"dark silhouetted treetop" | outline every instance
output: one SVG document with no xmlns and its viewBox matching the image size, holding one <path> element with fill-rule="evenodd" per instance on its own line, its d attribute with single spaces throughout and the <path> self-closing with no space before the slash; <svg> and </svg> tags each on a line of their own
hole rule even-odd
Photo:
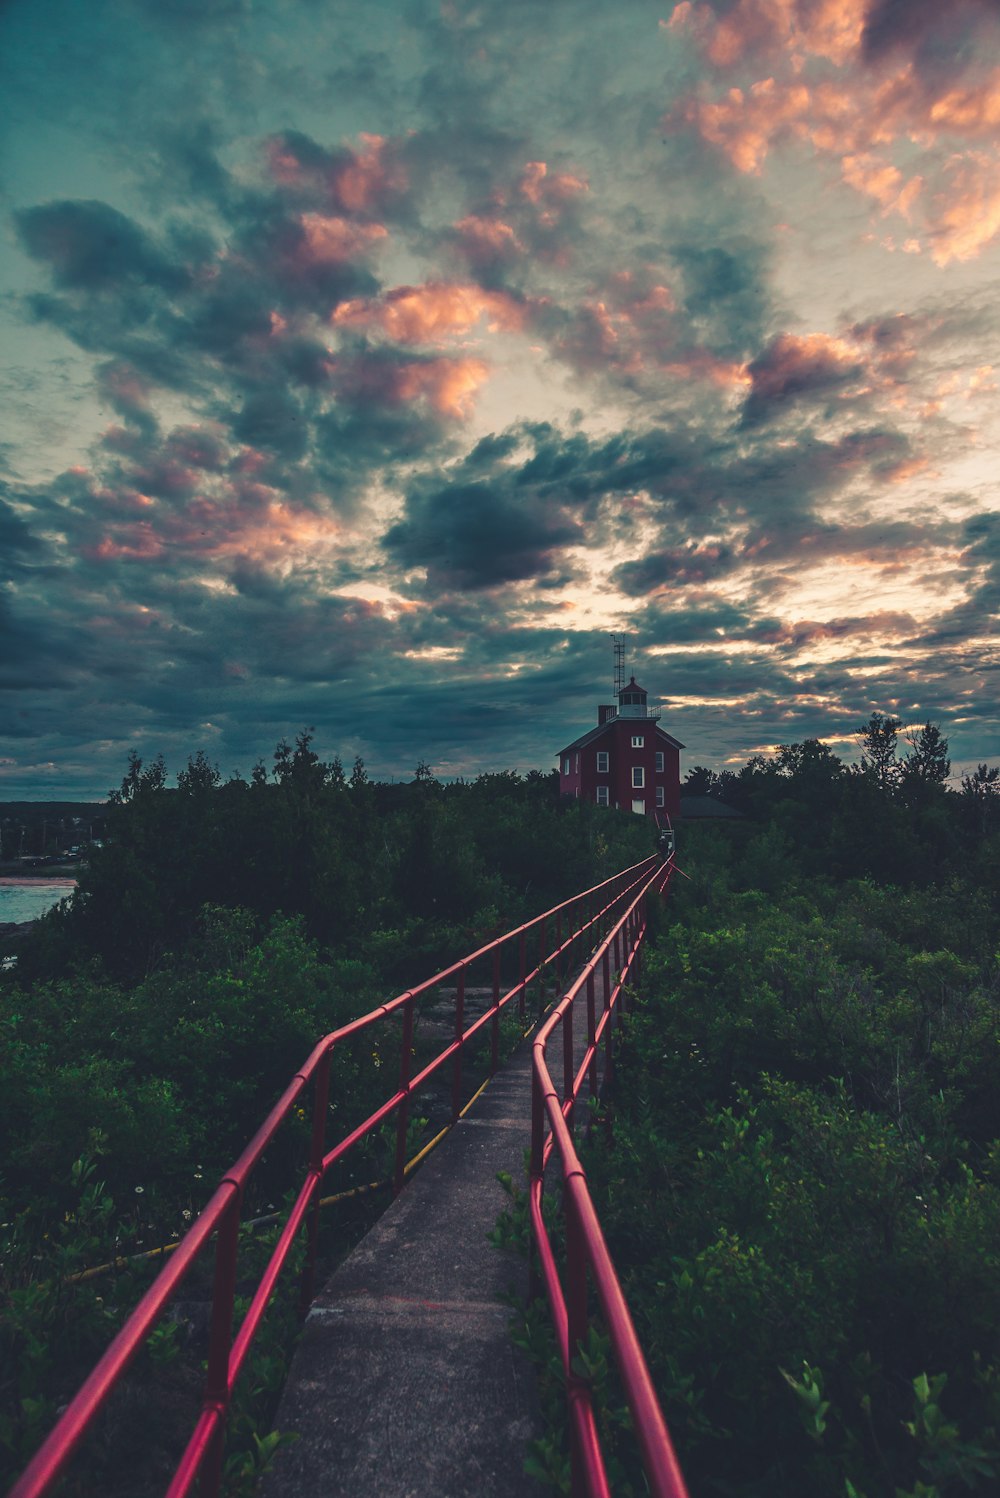
<svg viewBox="0 0 1000 1498">
<path fill-rule="evenodd" d="M 897 755 L 897 737 L 902 724 L 900 719 L 891 716 L 887 717 L 879 712 L 873 712 L 868 722 L 855 731 L 863 749 L 860 765 L 861 772 L 873 778 L 880 787 L 892 789 L 900 782 L 901 765 Z"/>
</svg>

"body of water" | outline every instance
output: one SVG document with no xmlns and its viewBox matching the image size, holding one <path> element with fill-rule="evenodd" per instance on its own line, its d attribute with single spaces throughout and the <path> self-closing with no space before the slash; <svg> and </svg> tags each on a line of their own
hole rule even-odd
<svg viewBox="0 0 1000 1498">
<path fill-rule="evenodd" d="M 52 876 L 34 878 L 0 877 L 0 925 L 7 923 L 19 923 L 36 919 L 61 900 L 72 893 L 77 881 L 73 878 Z"/>
</svg>

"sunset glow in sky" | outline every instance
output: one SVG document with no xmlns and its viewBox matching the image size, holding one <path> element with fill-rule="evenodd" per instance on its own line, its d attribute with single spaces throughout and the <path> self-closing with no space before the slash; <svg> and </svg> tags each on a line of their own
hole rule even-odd
<svg viewBox="0 0 1000 1498">
<path fill-rule="evenodd" d="M 635 672 L 694 762 L 717 766 L 812 735 L 855 758 L 853 731 L 875 709 L 942 725 L 957 769 L 1000 755 L 997 653 L 1000 534 L 1000 12 L 994 0 L 627 0 L 612 7 L 587 0 L 106 0 L 11 0 L 0 12 L 0 223 L 0 799 L 100 796 L 120 780 L 130 748 L 179 768 L 200 747 L 227 773 L 269 758 L 278 739 L 314 724 L 319 752 L 406 779 L 422 757 L 442 776 L 549 766 L 564 741 L 591 726 L 612 682 L 611 630 L 625 631 Z"/>
</svg>

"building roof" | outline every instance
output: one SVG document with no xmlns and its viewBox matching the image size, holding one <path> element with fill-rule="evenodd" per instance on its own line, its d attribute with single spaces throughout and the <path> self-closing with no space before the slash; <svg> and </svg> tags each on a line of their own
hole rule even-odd
<svg viewBox="0 0 1000 1498">
<path fill-rule="evenodd" d="M 559 755 L 581 749 L 613 729 L 616 724 L 626 724 L 633 732 L 638 724 L 648 724 L 660 738 L 672 747 L 679 750 L 685 748 L 684 744 L 674 738 L 651 719 L 627 718 L 618 716 L 596 726 L 560 750 Z"/>
<path fill-rule="evenodd" d="M 648 696 L 646 689 L 640 686 L 636 681 L 633 675 L 625 686 L 621 690 L 618 695 L 621 696 L 623 692 L 631 690 L 640 692 L 644 695 Z"/>
</svg>

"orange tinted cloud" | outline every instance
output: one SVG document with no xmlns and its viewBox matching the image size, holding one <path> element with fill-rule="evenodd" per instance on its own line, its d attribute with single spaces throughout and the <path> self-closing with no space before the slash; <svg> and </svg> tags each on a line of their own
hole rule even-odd
<svg viewBox="0 0 1000 1498">
<path fill-rule="evenodd" d="M 347 262 L 364 254 L 374 242 L 386 237 L 387 231 L 382 224 L 357 224 L 338 216 L 327 216 L 316 213 L 303 214 L 300 221 L 304 237 L 297 250 L 298 258 L 309 264 L 322 264 Z"/>
<path fill-rule="evenodd" d="M 455 224 L 455 230 L 461 246 L 473 264 L 485 264 L 503 260 L 509 260 L 525 252 L 525 247 L 516 234 L 512 226 L 500 219 L 470 214 Z"/>
<path fill-rule="evenodd" d="M 881 207 L 884 215 L 896 210 L 907 220 L 922 185 L 922 177 L 914 176 L 905 186 L 902 172 L 890 163 L 868 154 L 846 155 L 842 161 L 842 172 L 845 181 L 857 190 L 875 199 Z"/>
<path fill-rule="evenodd" d="M 1000 162 L 978 155 L 954 168 L 947 186 L 936 198 L 930 224 L 931 256 L 942 267 L 953 261 L 966 261 L 975 257 L 1000 231 Z"/>
<path fill-rule="evenodd" d="M 978 87 L 953 88 L 934 101 L 928 111 L 928 121 L 932 126 L 957 132 L 970 137 L 993 137 L 1000 128 L 1000 68 L 996 68 Z"/>
<path fill-rule="evenodd" d="M 476 393 L 488 377 L 489 367 L 484 361 L 473 358 L 457 359 L 437 359 L 410 366 L 403 373 L 400 386 L 401 397 L 405 400 L 425 398 L 440 414 L 460 419 L 471 413 Z"/>
<path fill-rule="evenodd" d="M 167 553 L 174 562 L 186 557 L 242 558 L 261 563 L 272 562 L 297 551 L 312 552 L 321 543 L 334 541 L 341 529 L 328 517 L 290 505 L 262 486 L 226 486 L 209 496 L 202 496 L 180 510 L 161 509 L 151 518 L 112 525 L 98 542 L 81 547 L 81 555 L 92 561 L 153 561 Z"/>
<path fill-rule="evenodd" d="M 682 0 L 671 15 L 670 29 L 690 31 L 705 56 L 717 67 L 730 67 L 747 55 L 779 49 L 795 54 L 807 52 L 839 64 L 847 60 L 860 46 L 868 0 L 816 0 L 810 5 L 802 5 L 799 0 L 743 0 L 721 17 L 710 5 L 692 5 L 689 0 Z"/>
<path fill-rule="evenodd" d="M 589 190 L 585 180 L 568 173 L 558 173 L 550 175 L 547 164 L 542 161 L 527 162 L 519 184 L 520 193 L 532 204 L 564 202 Z"/>
<path fill-rule="evenodd" d="M 454 284 L 437 282 L 415 287 L 398 287 L 379 300 L 356 299 L 336 308 L 332 320 L 335 324 L 368 328 L 377 327 L 395 341 L 405 343 L 433 342 L 447 336 L 466 333 L 486 316 L 490 332 L 518 330 L 524 325 L 525 308 L 507 293 L 488 291 L 472 284 Z"/>
<path fill-rule="evenodd" d="M 370 211 L 383 201 L 387 195 L 405 190 L 407 183 L 406 175 L 398 161 L 392 159 L 386 138 L 372 134 L 361 134 L 362 150 L 353 152 L 348 161 L 334 172 L 333 187 L 339 203 L 349 212 Z"/>
<path fill-rule="evenodd" d="M 782 334 L 775 338 L 762 355 L 747 367 L 752 383 L 752 397 L 757 400 L 769 401 L 811 389 L 824 388 L 840 383 L 859 371 L 858 354 L 843 341 L 824 334 L 814 334 L 801 337 L 789 334 Z"/>
<path fill-rule="evenodd" d="M 927 18 L 900 32 L 906 44 L 885 54 L 877 67 L 862 58 L 867 0 L 742 0 L 722 16 L 710 5 L 692 5 L 686 0 L 675 9 L 669 27 L 692 34 L 704 55 L 720 69 L 766 62 L 769 75 L 734 87 L 714 99 L 700 92 L 675 111 L 729 157 L 739 172 L 758 174 L 777 142 L 790 139 L 807 143 L 815 152 L 840 158 L 842 181 L 875 202 L 883 215 L 898 213 L 908 221 L 920 206 L 933 260 L 942 265 L 975 257 L 1000 231 L 997 189 L 972 146 L 995 142 L 1000 125 L 1000 66 L 992 65 L 997 31 L 984 30 L 977 41 L 931 58 L 916 47 Z M 922 250 L 921 237 L 910 234 L 902 248 L 910 254 Z M 981 24 L 988 29 L 993 7 L 982 8 Z M 891 159 L 895 147 L 906 151 L 906 161 Z M 921 152 L 919 170 L 913 171 L 914 146 Z"/>
<path fill-rule="evenodd" d="M 460 420 L 470 414 L 477 391 L 489 376 L 489 366 L 482 360 L 470 357 L 401 360 L 363 355 L 334 364 L 331 368 L 333 381 L 341 397 L 357 404 L 373 403 L 394 406 L 424 401 L 440 415 Z"/>
</svg>

